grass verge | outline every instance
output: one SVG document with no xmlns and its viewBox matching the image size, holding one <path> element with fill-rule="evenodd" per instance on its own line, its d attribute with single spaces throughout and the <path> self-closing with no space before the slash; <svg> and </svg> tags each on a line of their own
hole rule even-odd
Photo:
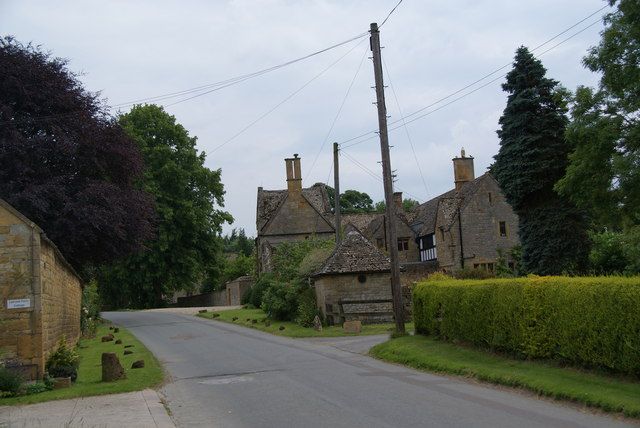
<svg viewBox="0 0 640 428">
<path fill-rule="evenodd" d="M 317 331 L 312 328 L 306 328 L 292 322 L 276 321 L 272 321 L 267 326 L 267 317 L 264 311 L 260 309 L 237 309 L 215 312 L 209 312 L 197 314 L 199 317 L 221 321 L 255 329 L 276 335 L 294 338 L 317 337 L 331 337 L 356 336 L 359 334 L 345 333 L 341 326 L 335 326 L 323 327 L 323 331 Z M 360 335 L 388 334 L 394 331 L 394 324 L 386 323 L 388 324 L 375 324 L 363 325 Z M 406 327 L 408 331 L 413 331 L 413 323 L 407 323 Z M 279 330 L 282 325 L 284 330 Z M 255 324 L 251 320 L 256 320 Z M 237 318 L 234 322 L 233 318 Z"/>
<path fill-rule="evenodd" d="M 37 403 L 46 401 L 136 391 L 156 386 L 163 381 L 164 375 L 162 368 L 152 353 L 129 332 L 121 327 L 118 333 L 114 333 L 115 338 L 122 340 L 122 344 L 115 345 L 115 341 L 101 343 L 101 337 L 109 333 L 108 326 L 103 324 L 99 328 L 95 338 L 91 339 L 82 339 L 77 350 L 81 358 L 77 382 L 69 388 L 47 391 L 37 394 L 0 399 L 0 405 L 16 405 Z M 101 382 L 101 356 L 103 352 L 116 352 L 126 372 L 126 379 L 105 383 Z M 145 367 L 141 369 L 131 369 L 132 362 L 143 358 L 145 362 Z M 134 345 L 130 349 L 134 353 L 124 356 L 124 345 Z"/>
<path fill-rule="evenodd" d="M 627 379 L 608 376 L 601 374 L 563 367 L 551 363 L 534 361 L 517 360 L 487 352 L 416 335 L 391 340 L 373 347 L 370 352 L 371 356 L 387 361 L 406 365 L 417 369 L 463 376 L 497 384 L 522 388 L 544 396 L 580 403 L 610 412 L 619 412 L 629 417 L 640 418 L 640 383 Z"/>
</svg>

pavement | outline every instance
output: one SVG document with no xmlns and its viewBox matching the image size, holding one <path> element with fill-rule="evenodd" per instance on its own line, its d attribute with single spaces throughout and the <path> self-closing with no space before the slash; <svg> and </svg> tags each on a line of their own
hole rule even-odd
<svg viewBox="0 0 640 428">
<path fill-rule="evenodd" d="M 160 391 L 177 427 L 205 426 L 210 427 L 365 427 L 369 428 L 386 427 L 600 427 L 637 426 L 632 421 L 596 413 L 584 408 L 570 406 L 507 389 L 487 386 L 463 379 L 433 375 L 382 362 L 363 355 L 371 344 L 384 340 L 384 336 L 345 338 L 290 339 L 271 335 L 255 330 L 168 311 L 106 312 L 104 317 L 129 329 L 161 360 L 171 379 Z"/>
<path fill-rule="evenodd" d="M 53 401 L 36 404 L 20 406 L 6 406 L 0 407 L 0 427 L 22 428 L 53 427 L 146 427 L 171 428 L 175 426 L 165 409 L 157 392 L 150 389 L 128 393 L 63 400 Z"/>
</svg>

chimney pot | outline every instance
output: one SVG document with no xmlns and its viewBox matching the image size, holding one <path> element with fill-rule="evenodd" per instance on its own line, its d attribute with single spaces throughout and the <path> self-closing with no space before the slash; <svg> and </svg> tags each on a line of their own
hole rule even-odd
<svg viewBox="0 0 640 428">
<path fill-rule="evenodd" d="M 287 188 L 290 193 L 298 193 L 302 191 L 302 183 L 300 159 L 297 154 L 294 154 L 294 158 L 286 158 L 285 162 L 287 178 Z"/>
</svg>

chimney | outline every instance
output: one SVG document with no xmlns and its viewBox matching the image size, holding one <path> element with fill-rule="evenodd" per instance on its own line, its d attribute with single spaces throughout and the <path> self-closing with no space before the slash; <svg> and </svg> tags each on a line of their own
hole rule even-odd
<svg viewBox="0 0 640 428">
<path fill-rule="evenodd" d="M 473 157 L 466 157 L 464 148 L 462 148 L 460 157 L 453 158 L 454 172 L 455 190 L 459 191 L 464 183 L 471 181 L 475 178 L 474 172 L 474 168 Z"/>
<path fill-rule="evenodd" d="M 402 210 L 403 208 L 402 201 L 403 203 L 402 192 L 394 192 L 393 195 L 393 200 L 398 210 Z"/>
<path fill-rule="evenodd" d="M 302 188 L 302 179 L 301 174 L 300 159 L 296 153 L 293 158 L 286 158 L 285 160 L 287 179 L 287 186 L 289 193 L 301 192 Z"/>
</svg>

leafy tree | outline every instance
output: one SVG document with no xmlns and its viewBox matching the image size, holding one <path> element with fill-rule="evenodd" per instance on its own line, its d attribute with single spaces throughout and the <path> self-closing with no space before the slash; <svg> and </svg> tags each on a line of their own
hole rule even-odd
<svg viewBox="0 0 640 428">
<path fill-rule="evenodd" d="M 573 148 L 566 174 L 557 184 L 558 191 L 569 198 L 582 208 L 590 211 L 596 227 L 611 226 L 617 228 L 640 224 L 640 3 L 636 0 L 611 0 L 610 5 L 617 5 L 617 10 L 604 18 L 605 26 L 599 45 L 591 48 L 583 63 L 589 69 L 602 75 L 598 90 L 582 87 L 577 90 L 572 111 L 572 121 L 567 130 L 567 137 Z"/>
<path fill-rule="evenodd" d="M 545 77 L 546 71 L 541 62 L 532 55 L 526 47 L 520 47 L 516 53 L 513 69 L 507 75 L 506 83 L 502 85 L 504 90 L 509 93 L 507 105 L 499 122 L 502 128 L 498 132 L 501 141 L 499 153 L 495 157 L 492 172 L 499 183 L 507 200 L 519 217 L 519 234 L 523 249 L 522 262 L 525 271 L 540 274 L 558 274 L 568 271 L 583 271 L 586 267 L 589 246 L 584 215 L 565 198 L 561 197 L 553 190 L 553 186 L 565 173 L 569 148 L 564 138 L 564 134 L 567 121 L 565 98 L 566 94 L 554 80 Z"/>
<path fill-rule="evenodd" d="M 233 253 L 242 254 L 248 257 L 252 254 L 254 247 L 254 242 L 253 238 L 247 237 L 244 228 L 237 229 L 233 228 L 230 234 L 223 236 L 224 248 L 224 253 Z"/>
<path fill-rule="evenodd" d="M 74 73 L 68 69 L 66 60 L 55 58 L 38 47 L 22 44 L 10 37 L 0 38 L 0 196 L 41 227 L 76 268 L 82 269 L 94 264 L 105 263 L 140 249 L 144 241 L 153 236 L 153 205 L 151 197 L 135 185 L 142 175 L 143 163 L 139 149 L 100 103 L 98 96 L 85 90 Z"/>
<path fill-rule="evenodd" d="M 355 190 L 347 190 L 340 195 L 340 203 L 341 213 L 347 214 L 352 213 L 374 212 L 373 202 L 369 195 L 366 193 Z M 313 186 L 323 186 L 326 188 L 332 210 L 335 205 L 335 189 L 322 183 L 317 183 Z"/>
<path fill-rule="evenodd" d="M 210 170 L 204 166 L 205 154 L 196 152 L 196 137 L 190 137 L 187 131 L 160 107 L 153 105 L 135 106 L 131 111 L 120 118 L 121 125 L 139 146 L 144 156 L 146 165 L 143 183 L 145 189 L 155 197 L 159 219 L 157 238 L 148 244 L 148 249 L 112 266 L 102 269 L 99 283 L 103 294 L 111 296 L 110 300 L 122 306 L 149 307 L 161 305 L 166 294 L 182 289 L 193 290 L 213 271 L 219 271 L 222 260 L 222 243 L 219 237 L 222 223 L 232 221 L 231 215 L 217 208 L 223 206 L 224 193 L 220 170 Z"/>
<path fill-rule="evenodd" d="M 419 205 L 419 202 L 411 198 L 407 198 L 402 200 L 402 207 L 405 212 L 409 212 Z M 384 213 L 386 209 L 386 205 L 384 201 L 378 201 L 374 206 L 374 211 L 378 213 Z"/>
</svg>

